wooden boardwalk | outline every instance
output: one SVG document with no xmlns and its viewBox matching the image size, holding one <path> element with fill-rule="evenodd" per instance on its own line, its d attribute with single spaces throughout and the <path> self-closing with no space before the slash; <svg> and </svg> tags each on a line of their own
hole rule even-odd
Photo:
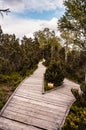
<svg viewBox="0 0 86 130">
<path fill-rule="evenodd" d="M 43 75 L 45 71 L 45 67 L 41 64 L 43 63 L 39 63 L 38 69 L 34 72 L 34 74 L 24 80 L 19 86 L 10 98 L 2 110 L 0 116 L 0 130 L 57 130 L 61 127 L 65 120 L 66 115 L 67 115 L 71 105 L 74 101 L 75 99 L 71 92 L 71 88 L 78 88 L 79 90 L 79 85 L 72 82 L 66 79 L 64 81 L 63 87 L 60 87 L 60 88 L 45 94 L 42 94 L 43 79 Z"/>
</svg>

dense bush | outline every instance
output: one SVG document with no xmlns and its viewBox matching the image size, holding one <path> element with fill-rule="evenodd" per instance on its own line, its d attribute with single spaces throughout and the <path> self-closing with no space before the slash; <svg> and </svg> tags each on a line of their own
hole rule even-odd
<svg viewBox="0 0 86 130">
<path fill-rule="evenodd" d="M 80 87 L 84 95 L 86 96 L 86 82 L 82 82 L 82 85 L 81 83 Z"/>
<path fill-rule="evenodd" d="M 66 121 L 63 128 L 61 129 L 64 130 L 86 130 L 86 108 L 78 107 L 75 103 L 71 108 L 69 115 L 67 116 Z"/>
<path fill-rule="evenodd" d="M 4 90 L 0 91 L 0 110 L 2 108 L 8 98 L 7 99 L 8 95 L 8 91 L 3 89 Z"/>
<path fill-rule="evenodd" d="M 0 74 L 0 84 L 7 85 L 7 86 L 11 86 L 11 88 L 12 92 L 23 79 L 23 77 L 18 73 L 12 73 L 8 75 L 5 74 L 5 75 Z"/>
<path fill-rule="evenodd" d="M 86 62 L 85 64 L 86 60 L 85 61 L 86 57 L 86 52 L 80 51 L 82 52 L 75 50 L 77 51 L 73 50 L 69 52 L 68 53 L 67 57 L 66 72 L 66 76 L 74 81 L 79 82 L 77 83 L 82 83 L 80 82 L 84 81 L 85 77 L 85 66 Z"/>
<path fill-rule="evenodd" d="M 82 82 L 82 84 L 80 86 L 82 93 L 81 98 L 81 102 L 83 107 L 86 107 L 86 82 Z"/>
<path fill-rule="evenodd" d="M 62 129 L 63 130 L 86 130 L 86 82 L 83 82 L 80 86 L 80 87 L 82 91 L 82 93 L 79 93 L 77 89 L 72 89 L 72 92 L 74 96 L 76 99 L 76 101 L 73 105 L 70 110 L 70 112 L 66 119 L 66 121 Z"/>
<path fill-rule="evenodd" d="M 57 62 L 51 62 L 45 73 L 45 76 L 44 74 L 45 81 L 53 83 L 56 87 L 57 86 L 61 85 L 64 79 L 64 70 L 62 64 L 59 62 L 55 63 Z"/>
<path fill-rule="evenodd" d="M 0 110 L 2 108 L 8 99 L 9 97 L 19 84 L 25 77 L 26 74 L 26 76 L 28 76 L 34 72 L 37 67 L 36 65 L 35 67 L 29 70 L 28 69 L 25 75 L 24 76 L 20 73 L 14 72 L 8 75 L 6 74 L 2 75 L 4 74 L 0 74 Z"/>
<path fill-rule="evenodd" d="M 67 78 L 68 78 L 78 83 L 82 83 L 80 82 L 84 81 L 84 77 L 85 79 L 84 75 L 85 76 L 83 69 L 78 68 L 80 67 L 74 67 L 72 64 L 68 65 L 70 64 L 66 65 L 66 74 Z"/>
<path fill-rule="evenodd" d="M 83 106 L 81 107 L 86 107 L 86 82 L 82 82 L 82 84 L 80 86 L 82 93 L 79 93 L 77 89 L 72 89 L 72 92 L 77 101 L 77 106 L 79 107 Z"/>
<path fill-rule="evenodd" d="M 36 38 L 32 39 L 33 38 L 28 38 L 25 36 L 22 38 L 21 43 L 20 45 L 19 40 L 14 34 L 12 35 L 8 34 L 4 34 L 2 30 L 1 29 L 0 27 L 0 31 L 3 33 L 0 35 L 0 74 L 10 74 L 14 72 L 18 72 L 19 73 L 21 72 L 23 76 L 24 76 L 29 68 L 29 70 L 31 69 L 38 64 L 39 60 L 42 58 L 41 53 L 41 51 L 39 43 L 37 39 Z"/>
</svg>

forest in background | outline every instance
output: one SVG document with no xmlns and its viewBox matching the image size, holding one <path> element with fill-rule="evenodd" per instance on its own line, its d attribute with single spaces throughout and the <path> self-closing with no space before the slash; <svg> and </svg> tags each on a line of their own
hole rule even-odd
<svg viewBox="0 0 86 130">
<path fill-rule="evenodd" d="M 59 23 L 58 23 L 61 34 L 61 35 L 65 41 L 66 52 L 65 53 L 65 58 L 66 68 L 67 76 L 74 81 L 77 80 L 79 84 L 80 82 L 80 87 L 82 92 L 83 93 L 79 94 L 78 90 L 74 89 L 71 90 L 76 99 L 76 101 L 72 106 L 70 110 L 69 114 L 66 119 L 65 123 L 62 129 L 63 130 L 85 130 L 86 128 L 86 1 L 82 0 L 65 0 L 64 3 L 64 5 L 66 9 L 64 15 L 60 18 Z M 72 50 L 70 53 L 69 50 L 68 51 L 69 48 L 67 47 L 71 45 L 72 46 Z M 72 60 L 71 59 L 71 55 L 73 57 Z M 72 55 L 69 54 L 71 53 Z M 72 65 L 71 62 L 72 61 Z M 68 61 L 69 59 L 69 62 Z"/>
<path fill-rule="evenodd" d="M 12 35 L 8 34 L 4 34 L 1 28 L 0 29 L 0 109 L 1 109 L 7 100 L 9 96 L 10 96 L 17 86 L 25 77 L 30 75 L 37 67 L 37 65 L 38 63 L 41 58 L 41 53 L 42 51 L 36 38 L 34 39 L 28 38 L 24 36 L 21 42 L 21 45 L 19 42 L 19 38 L 18 40 L 14 34 Z"/>
<path fill-rule="evenodd" d="M 61 33 L 61 37 L 60 38 L 56 36 L 54 31 L 52 31 L 47 28 L 44 29 L 34 33 L 34 39 L 24 36 L 21 41 L 21 45 L 19 42 L 19 39 L 16 38 L 15 34 L 12 35 L 8 34 L 4 34 L 0 26 L 0 109 L 1 109 L 9 97 L 18 85 L 23 79 L 34 71 L 37 67 L 38 62 L 44 58 L 45 59 L 45 63 L 43 64 L 47 66 L 47 68 L 51 66 L 48 66 L 53 63 L 57 64 L 59 62 L 63 69 L 64 69 L 64 73 L 65 77 L 70 79 L 71 80 L 80 84 L 81 88 L 81 89 L 83 93 L 80 95 L 77 90 L 71 90 L 74 95 L 76 99 L 76 101 L 73 105 L 68 116 L 64 125 L 63 130 L 81 130 L 81 129 L 85 130 L 86 126 L 86 74 L 86 16 L 85 18 L 86 12 L 86 2 L 82 0 L 65 0 L 64 4 L 66 8 L 65 14 L 61 17 L 58 23 L 58 26 Z M 63 71 L 61 68 L 60 74 L 62 70 Z"/>
</svg>

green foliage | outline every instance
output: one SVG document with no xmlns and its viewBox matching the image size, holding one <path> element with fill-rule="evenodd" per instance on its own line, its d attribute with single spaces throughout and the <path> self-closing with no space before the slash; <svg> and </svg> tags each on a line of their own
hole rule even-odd
<svg viewBox="0 0 86 130">
<path fill-rule="evenodd" d="M 0 36 L 0 42 L 1 40 L 0 45 L 0 73 L 3 74 L 9 74 L 15 72 L 20 72 L 18 73 L 22 72 L 22 75 L 25 75 L 27 70 L 30 69 L 31 69 L 36 65 L 37 65 L 39 61 L 41 58 L 41 49 L 40 49 L 38 40 L 35 37 L 34 40 L 30 38 L 28 38 L 24 36 L 22 40 L 21 39 L 21 44 L 19 44 L 19 39 L 17 39 L 15 35 L 3 34 L 3 31 Z"/>
<path fill-rule="evenodd" d="M 14 73 L 14 72 L 8 75 L 6 73 L 5 75 L 1 74 L 0 75 L 0 110 L 2 108 L 8 99 L 8 98 L 11 94 L 17 87 L 22 80 L 27 76 L 28 76 L 34 72 L 35 70 L 36 68 L 37 70 L 37 66 L 33 67 L 32 69 L 28 70 L 27 71 L 25 75 L 24 76 L 17 72 Z M 4 86 L 4 90 L 3 87 L 2 86 Z"/>
<path fill-rule="evenodd" d="M 11 93 L 15 90 L 18 85 L 25 77 L 30 75 L 37 67 L 37 65 L 39 61 L 42 57 L 41 53 L 42 53 L 40 48 L 39 43 L 37 38 L 32 39 L 25 36 L 23 38 L 21 41 L 21 45 L 19 42 L 19 38 L 18 40 L 14 34 L 12 35 L 8 34 L 4 34 L 0 25 L 0 85 L 0 108 L 2 107 L 7 100 L 8 94 L 10 97 L 9 93 Z M 1 87 L 2 86 L 8 90 L 9 91 L 7 91 Z"/>
<path fill-rule="evenodd" d="M 79 93 L 77 89 L 72 89 L 72 92 L 77 101 L 77 106 L 79 106 L 86 107 L 86 82 L 83 82 L 80 86 L 82 93 Z"/>
<path fill-rule="evenodd" d="M 10 78 L 8 75 L 4 75 L 0 74 L 0 83 L 8 83 L 8 82 Z"/>
<path fill-rule="evenodd" d="M 70 30 L 71 34 L 70 35 L 72 34 L 74 43 L 75 44 L 79 47 L 85 50 L 86 48 L 86 44 L 85 40 L 86 34 L 85 36 L 86 32 L 86 2 L 82 0 L 65 0 L 64 2 L 65 8 L 66 6 L 65 14 L 60 18 L 59 23 L 59 28 L 61 32 L 67 31 L 68 33 Z"/>
<path fill-rule="evenodd" d="M 33 73 L 37 68 L 39 66 L 34 66 L 32 69 L 28 70 L 27 69 L 26 76 L 32 75 L 30 74 L 34 74 Z"/>
<path fill-rule="evenodd" d="M 78 90 L 76 89 L 71 89 L 71 91 L 78 102 L 80 100 L 80 96 Z"/>
<path fill-rule="evenodd" d="M 19 83 L 23 80 L 23 77 L 18 73 L 12 73 L 9 75 L 4 75 L 0 74 L 0 84 L 5 84 L 3 85 L 11 86 L 12 87 L 12 91 L 16 88 Z"/>
<path fill-rule="evenodd" d="M 71 50 L 73 51 L 68 52 L 67 58 L 66 69 L 66 76 L 71 79 L 79 83 L 82 83 L 80 82 L 84 81 L 85 77 L 85 70 L 84 72 L 85 64 L 85 59 L 84 61 L 85 57 L 85 52 L 75 50 Z"/>
<path fill-rule="evenodd" d="M 81 69 L 77 67 L 78 68 L 74 68 L 72 65 L 72 63 L 70 67 L 70 65 L 68 66 L 66 66 L 66 77 L 67 77 L 75 82 L 80 83 L 83 81 L 84 81 L 84 71 Z"/>
<path fill-rule="evenodd" d="M 65 58 L 67 61 L 66 67 L 67 77 L 71 78 L 75 81 L 79 82 L 80 84 L 83 80 L 84 81 L 86 73 L 86 15 L 85 17 L 86 13 L 86 2 L 83 0 L 65 0 L 64 3 L 66 9 L 64 14 L 60 19 L 58 23 L 60 32 L 61 32 L 61 36 L 64 40 L 65 45 L 66 43 L 65 51 L 66 49 L 65 54 Z M 69 53 L 70 53 L 68 49 L 69 44 L 71 44 L 72 49 L 76 48 L 76 50 L 77 51 L 72 51 L 70 55 Z M 77 50 L 78 48 L 79 50 L 78 52 Z"/>
<path fill-rule="evenodd" d="M 43 58 L 47 59 L 46 60 L 45 64 L 48 65 L 49 65 L 49 61 L 52 60 L 57 60 L 57 58 L 59 55 L 58 56 L 59 53 L 60 47 L 61 49 L 60 38 L 56 36 L 54 31 L 52 31 L 47 28 L 44 29 L 44 30 L 36 32 L 35 35 L 37 39 L 38 37 L 39 45 L 40 43 L 40 48 L 42 48 L 42 52 Z M 47 61 L 48 59 L 48 63 Z"/>
<path fill-rule="evenodd" d="M 55 86 L 61 85 L 64 79 L 64 70 L 62 64 L 59 62 L 55 63 L 57 62 L 51 62 L 45 73 L 44 78 L 45 76 L 45 81 L 49 82 L 54 83 Z"/>
<path fill-rule="evenodd" d="M 2 90 L 4 91 L 0 91 L 0 110 L 2 108 L 5 103 L 6 99 L 5 98 L 7 94 L 6 91 Z"/>
<path fill-rule="evenodd" d="M 80 87 L 84 95 L 86 96 L 86 82 L 82 82 L 82 85 L 81 83 Z"/>
<path fill-rule="evenodd" d="M 75 103 L 71 108 L 70 112 L 66 119 L 66 121 L 62 129 L 63 130 L 85 130 L 86 128 L 86 108 L 78 107 L 77 106 Z"/>
<path fill-rule="evenodd" d="M 66 121 L 62 129 L 63 130 L 85 130 L 86 128 L 86 82 L 83 82 L 80 86 L 80 87 L 82 91 L 82 93 L 79 93 L 77 89 L 72 89 L 72 92 L 74 96 L 76 99 L 76 101 L 71 108 L 70 112 L 66 119 Z"/>
</svg>

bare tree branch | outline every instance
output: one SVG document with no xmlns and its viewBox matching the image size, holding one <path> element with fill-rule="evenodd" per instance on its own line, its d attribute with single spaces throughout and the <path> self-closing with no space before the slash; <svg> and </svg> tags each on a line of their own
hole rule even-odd
<svg viewBox="0 0 86 130">
<path fill-rule="evenodd" d="M 3 17 L 3 13 L 9 14 L 8 13 L 10 12 L 9 8 L 5 9 L 0 9 L 0 13 Z"/>
</svg>

